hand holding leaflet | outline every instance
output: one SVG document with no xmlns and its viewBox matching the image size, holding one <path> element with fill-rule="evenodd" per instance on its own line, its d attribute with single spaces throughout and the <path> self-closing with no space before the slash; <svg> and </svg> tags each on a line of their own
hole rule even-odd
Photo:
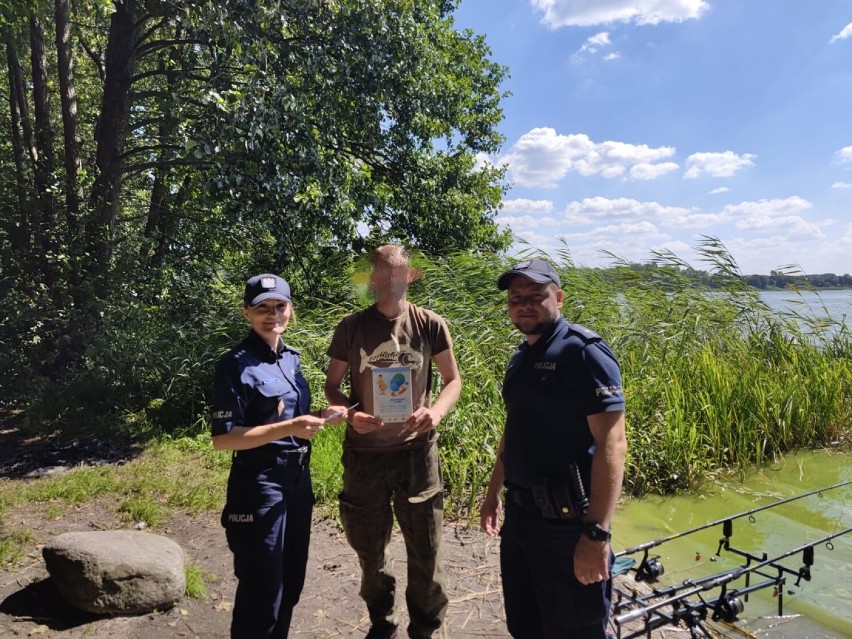
<svg viewBox="0 0 852 639">
<path fill-rule="evenodd" d="M 359 401 L 348 408 L 347 411 L 338 411 L 326 417 L 325 422 L 326 424 L 330 420 L 332 420 L 342 416 L 346 412 L 355 408 L 360 405 Z"/>
</svg>

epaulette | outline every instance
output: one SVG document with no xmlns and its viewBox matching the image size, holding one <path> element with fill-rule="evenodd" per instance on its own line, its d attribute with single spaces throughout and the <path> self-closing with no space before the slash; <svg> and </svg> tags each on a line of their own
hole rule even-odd
<svg viewBox="0 0 852 639">
<path fill-rule="evenodd" d="M 298 355 L 302 354 L 300 350 L 293 347 L 286 343 L 284 343 L 284 349 L 285 349 L 297 355 Z"/>
<path fill-rule="evenodd" d="M 582 325 L 578 324 L 568 323 L 569 332 L 579 336 L 587 342 L 595 341 L 603 339 L 598 334 Z"/>
</svg>

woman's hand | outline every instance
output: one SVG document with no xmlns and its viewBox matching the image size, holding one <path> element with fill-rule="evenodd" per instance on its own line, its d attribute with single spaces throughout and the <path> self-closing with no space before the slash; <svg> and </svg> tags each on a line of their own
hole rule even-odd
<svg viewBox="0 0 852 639">
<path fill-rule="evenodd" d="M 316 415 L 308 414 L 297 417 L 293 421 L 292 426 L 293 432 L 288 434 L 304 439 L 312 439 L 321 429 L 325 423 L 325 418 Z"/>
</svg>

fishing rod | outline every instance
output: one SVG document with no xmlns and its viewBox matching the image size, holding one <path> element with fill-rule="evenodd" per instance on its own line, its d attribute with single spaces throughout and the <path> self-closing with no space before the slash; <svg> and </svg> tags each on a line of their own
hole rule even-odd
<svg viewBox="0 0 852 639">
<path fill-rule="evenodd" d="M 783 586 L 787 580 L 785 574 L 796 576 L 795 586 L 799 586 L 801 580 L 810 581 L 815 546 L 822 544 L 833 550 L 831 540 L 852 532 L 852 528 L 847 528 L 780 554 L 771 558 L 761 557 L 735 550 L 736 553 L 747 558 L 747 564 L 738 568 L 694 580 L 686 580 L 680 585 L 664 590 L 655 590 L 643 596 L 630 596 L 619 590 L 620 599 L 615 606 L 616 610 L 639 606 L 613 618 L 619 639 L 629 639 L 647 633 L 649 637 L 651 630 L 667 625 L 676 625 L 682 622 L 690 629 L 694 638 L 696 630 L 701 629 L 705 636 L 710 636 L 702 626 L 710 609 L 714 621 L 735 621 L 744 608 L 743 600 L 747 601 L 750 592 L 773 586 L 778 597 L 778 615 L 783 615 Z M 747 582 L 744 588 L 728 591 L 728 585 L 744 576 L 748 581 L 753 573 L 765 577 L 766 581 L 754 584 Z M 797 571 L 778 562 L 801 552 L 803 565 Z M 638 620 L 643 619 L 643 628 L 628 635 L 622 635 L 622 625 Z M 708 601 L 702 598 L 702 594 L 716 588 L 722 589 L 717 598 Z M 773 576 L 762 571 L 768 568 L 776 570 L 777 574 Z M 698 596 L 699 602 L 688 601 L 691 596 Z M 669 606 L 672 612 L 664 611 Z M 726 550 L 730 550 L 729 545 L 725 544 Z"/>
<path fill-rule="evenodd" d="M 749 517 L 750 521 L 754 522 L 753 514 L 811 496 L 817 495 L 852 484 L 852 479 L 839 483 L 773 502 L 736 514 L 732 515 L 683 531 L 674 534 L 637 545 L 615 553 L 616 558 L 630 555 L 640 552 L 644 553 L 643 557 L 635 571 L 635 577 L 636 581 L 656 582 L 660 576 L 665 573 L 665 569 L 659 557 L 649 557 L 649 550 L 665 543 L 709 528 L 720 524 L 724 526 L 724 539 L 720 541 L 720 546 L 716 553 L 718 555 L 723 544 L 729 539 L 732 534 L 734 520 L 745 517 Z"/>
<path fill-rule="evenodd" d="M 813 548 L 817 545 L 829 542 L 835 538 L 852 532 L 852 528 L 848 528 L 772 558 L 768 559 L 765 552 L 759 556 L 740 550 L 731 547 L 726 539 L 721 539 L 724 549 L 729 551 L 746 559 L 746 564 L 735 570 L 737 574 L 733 577 L 736 579 L 751 572 L 758 571 L 764 563 L 768 563 L 799 578 L 804 578 L 809 581 L 809 571 L 794 571 L 775 563 L 802 550 L 805 567 L 813 565 Z M 655 588 L 651 593 L 641 597 L 633 597 L 634 601 L 642 601 L 675 594 L 684 589 L 702 585 L 708 583 L 713 587 L 720 580 L 728 579 L 733 571 L 723 571 L 696 579 L 688 579 L 678 584 L 661 589 Z M 752 566 L 751 561 L 759 562 Z M 829 544 L 829 550 L 834 548 Z"/>
<path fill-rule="evenodd" d="M 852 480 L 846 481 L 774 502 L 733 515 L 729 516 L 665 537 L 640 544 L 615 553 L 616 557 L 624 556 L 634 554 L 641 551 L 650 549 L 672 540 L 700 531 L 725 522 L 729 520 L 733 520 L 752 515 L 761 511 L 776 507 L 784 504 L 851 484 Z"/>
</svg>

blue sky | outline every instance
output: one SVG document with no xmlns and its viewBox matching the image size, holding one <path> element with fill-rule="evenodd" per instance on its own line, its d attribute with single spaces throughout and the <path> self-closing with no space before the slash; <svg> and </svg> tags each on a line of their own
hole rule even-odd
<svg viewBox="0 0 852 639">
<path fill-rule="evenodd" d="M 456 26 L 485 36 L 495 61 L 510 67 L 501 132 L 507 137 L 501 153 L 481 160 L 508 164 L 511 187 L 497 220 L 532 245 L 551 253 L 566 245 L 577 265 L 603 266 L 611 262 L 604 250 L 631 261 L 648 261 L 654 251 L 670 251 L 700 269 L 694 250 L 703 234 L 722 240 L 746 275 L 795 265 L 807 273 L 852 273 L 852 4 L 849 0 L 462 0 L 455 15 Z"/>
</svg>

